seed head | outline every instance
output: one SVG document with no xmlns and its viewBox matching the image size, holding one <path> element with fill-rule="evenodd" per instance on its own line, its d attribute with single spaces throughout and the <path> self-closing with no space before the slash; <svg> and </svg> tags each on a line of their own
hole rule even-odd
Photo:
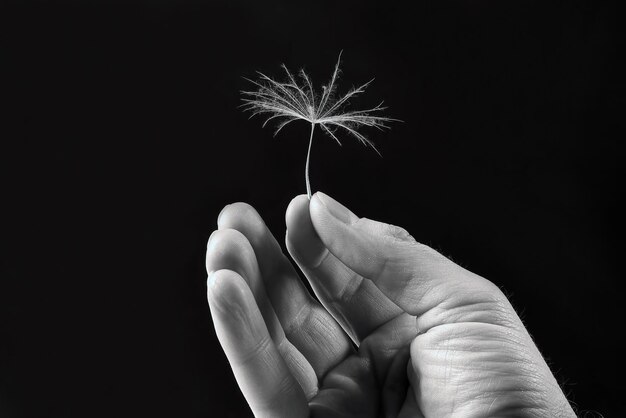
<svg viewBox="0 0 626 418">
<path fill-rule="evenodd" d="M 337 96 L 337 81 L 340 74 L 341 52 L 333 73 L 328 85 L 322 86 L 321 96 L 315 93 L 310 78 L 302 69 L 299 73 L 299 82 L 286 66 L 282 65 L 287 79 L 281 83 L 258 71 L 259 80 L 248 80 L 258 88 L 254 91 L 242 91 L 244 110 L 252 112 L 252 116 L 261 115 L 267 116 L 263 126 L 275 119 L 279 122 L 275 131 L 274 136 L 291 122 L 301 119 L 319 127 L 341 145 L 335 130 L 340 129 L 359 140 L 363 144 L 371 147 L 378 152 L 371 141 L 356 130 L 363 126 L 381 129 L 388 128 L 388 123 L 399 120 L 375 115 L 385 109 L 382 102 L 377 106 L 365 110 L 349 111 L 345 110 L 350 100 L 360 95 L 373 80 L 351 90 L 341 97 Z"/>
</svg>

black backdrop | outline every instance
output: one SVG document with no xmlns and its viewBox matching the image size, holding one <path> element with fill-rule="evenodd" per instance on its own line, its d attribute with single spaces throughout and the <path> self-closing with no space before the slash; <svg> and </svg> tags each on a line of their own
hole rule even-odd
<svg viewBox="0 0 626 418">
<path fill-rule="evenodd" d="M 286 128 L 278 138 L 239 111 L 239 91 L 256 69 L 277 76 L 281 62 L 295 69 L 304 65 L 318 85 L 327 80 L 340 50 L 344 49 L 343 89 L 377 77 L 358 106 L 372 105 L 382 98 L 390 107 L 387 115 L 404 120 L 387 133 L 369 132 L 384 158 L 346 138 L 343 148 L 319 135 L 312 150 L 312 185 L 350 206 L 357 214 L 401 225 L 419 239 L 501 286 L 511 297 L 570 398 L 583 410 L 596 410 L 608 416 L 624 414 L 623 341 L 624 303 L 618 287 L 619 174 L 623 174 L 618 146 L 624 138 L 624 69 L 616 63 L 623 46 L 617 11 L 607 3 L 588 1 L 415 1 L 411 2 L 157 1 L 100 3 L 2 2 L 0 33 L 3 114 L 1 127 L 2 241 L 0 296 L 0 413 L 1 417 L 244 416 L 248 413 L 212 329 L 205 296 L 204 250 L 221 206 L 234 201 L 247 201 L 257 208 L 282 243 L 285 208 L 292 197 L 305 191 L 303 174 L 308 128 L 303 124 Z"/>
</svg>

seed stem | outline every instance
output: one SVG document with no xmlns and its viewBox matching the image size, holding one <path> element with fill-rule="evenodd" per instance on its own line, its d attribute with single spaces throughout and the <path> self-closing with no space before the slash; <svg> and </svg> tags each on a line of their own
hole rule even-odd
<svg viewBox="0 0 626 418">
<path fill-rule="evenodd" d="M 309 142 L 307 155 L 305 169 L 305 176 L 306 184 L 308 199 L 310 200 L 312 196 L 310 183 L 309 176 L 309 165 L 313 136 L 315 125 L 315 123 L 311 123 L 310 139 Z"/>
</svg>

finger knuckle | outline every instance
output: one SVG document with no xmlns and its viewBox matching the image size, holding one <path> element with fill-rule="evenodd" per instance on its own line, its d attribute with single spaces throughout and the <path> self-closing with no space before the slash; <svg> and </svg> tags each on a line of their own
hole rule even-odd
<svg viewBox="0 0 626 418">
<path fill-rule="evenodd" d="M 365 283 L 364 279 L 359 275 L 357 273 L 353 273 L 351 279 L 347 280 L 345 285 L 338 293 L 336 297 L 337 302 L 343 305 L 346 305 L 351 303 L 355 295 L 359 294 L 359 292 L 363 290 L 363 287 Z"/>
<path fill-rule="evenodd" d="M 253 345 L 241 355 L 237 362 L 241 366 L 245 367 L 246 366 L 252 365 L 257 362 L 261 359 L 269 355 L 270 345 L 271 347 L 272 341 L 268 335 L 264 335 L 256 344 Z M 266 361 L 261 360 L 262 364 Z"/>
<path fill-rule="evenodd" d="M 370 220 L 366 218 L 362 218 L 363 222 L 368 223 L 374 227 L 373 232 L 384 238 L 402 242 L 414 242 L 415 240 L 407 230 L 401 227 L 395 225 L 382 222 L 374 221 Z"/>
</svg>

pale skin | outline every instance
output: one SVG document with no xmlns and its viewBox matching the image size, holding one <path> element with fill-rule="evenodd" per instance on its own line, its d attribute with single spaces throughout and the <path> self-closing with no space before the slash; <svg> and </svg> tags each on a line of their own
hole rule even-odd
<svg viewBox="0 0 626 418">
<path fill-rule="evenodd" d="M 309 294 L 293 266 L 257 212 L 244 202 L 225 206 L 218 219 L 218 229 L 210 237 L 207 254 L 208 299 L 215 330 L 241 390 L 256 417 L 482 417 L 505 416 L 536 417 L 575 417 L 574 413 L 543 358 L 509 301 L 495 284 L 459 266 L 427 246 L 419 243 L 401 228 L 357 216 L 330 197 L 318 192 L 309 200 L 305 194 L 294 198 L 286 211 L 286 248 L 309 282 L 320 302 Z"/>
</svg>

